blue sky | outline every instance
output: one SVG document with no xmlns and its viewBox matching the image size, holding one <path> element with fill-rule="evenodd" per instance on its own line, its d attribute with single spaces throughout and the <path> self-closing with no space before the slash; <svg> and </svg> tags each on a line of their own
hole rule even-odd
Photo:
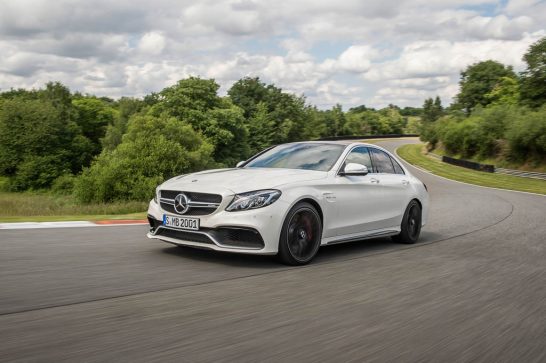
<svg viewBox="0 0 546 363">
<path fill-rule="evenodd" d="M 492 58 L 521 71 L 524 67 L 521 57 L 530 44 L 546 35 L 546 2 L 535 0 L 492 1 L 488 0 L 346 0 L 334 2 L 323 0 L 217 0 L 195 1 L 157 0 L 153 2 L 138 0 L 99 1 L 60 0 L 55 2 L 38 0 L 0 1 L 0 89 L 39 87 L 49 81 L 61 81 L 74 90 L 112 97 L 144 95 L 161 89 L 191 75 L 216 79 L 223 95 L 235 81 L 246 76 L 257 76 L 286 90 L 307 97 L 308 101 L 324 109 L 339 103 L 346 109 L 363 104 L 374 107 L 383 107 L 391 103 L 403 106 L 420 106 L 425 98 L 439 95 L 447 105 L 456 93 L 459 72 L 470 64 Z"/>
</svg>

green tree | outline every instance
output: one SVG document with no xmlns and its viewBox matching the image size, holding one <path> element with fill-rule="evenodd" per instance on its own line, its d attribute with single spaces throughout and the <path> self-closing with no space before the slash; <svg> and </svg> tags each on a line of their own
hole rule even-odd
<svg viewBox="0 0 546 363">
<path fill-rule="evenodd" d="M 238 161 L 246 159 L 250 152 L 248 144 L 248 130 L 244 119 L 242 110 L 238 107 L 232 106 L 228 108 L 218 108 L 210 110 L 206 114 L 205 120 L 201 129 L 203 133 L 214 146 L 214 159 L 226 166 L 235 166 Z"/>
<path fill-rule="evenodd" d="M 134 115 L 129 122 L 127 132 L 124 136 L 122 143 L 111 152 L 105 151 L 94 161 L 90 168 L 84 170 L 81 176 L 75 181 L 75 194 L 81 202 L 108 202 L 118 200 L 145 200 L 152 197 L 156 186 L 163 181 L 171 177 L 185 173 L 200 170 L 212 165 L 212 156 L 213 147 L 206 141 L 188 124 L 173 117 L 163 116 L 159 117 Z"/>
<path fill-rule="evenodd" d="M 275 126 L 275 122 L 271 118 L 269 114 L 267 105 L 263 102 L 261 102 L 256 105 L 256 110 L 250 118 L 248 119 L 249 141 L 250 154 L 254 154 L 272 145 L 277 131 Z"/>
<path fill-rule="evenodd" d="M 510 158 L 516 161 L 532 161 L 536 163 L 542 163 L 546 162 L 546 106 L 544 106 L 536 111 L 532 111 L 523 109 L 511 118 L 511 121 L 507 128 L 506 137 L 510 146 Z"/>
<path fill-rule="evenodd" d="M 316 106 L 306 106 L 304 120 L 305 118 L 304 131 L 305 139 L 309 139 L 311 140 L 326 136 L 326 125 L 323 119 L 323 112 L 318 110 Z"/>
<path fill-rule="evenodd" d="M 523 58 L 527 66 L 526 70 L 521 74 L 521 90 L 522 102 L 527 105 L 534 107 L 538 107 L 546 103 L 546 37 L 544 37 L 532 44 Z"/>
<path fill-rule="evenodd" d="M 343 131 L 343 134 L 348 135 L 371 135 L 371 126 L 369 120 L 369 115 L 374 113 L 373 111 L 369 111 L 365 109 L 359 108 L 354 108 L 348 111 L 346 115 L 346 120 Z"/>
<path fill-rule="evenodd" d="M 270 104 L 268 95 L 270 91 L 275 91 L 275 86 L 268 86 L 257 77 L 245 77 L 234 83 L 228 91 L 228 94 L 234 104 L 240 107 L 244 110 L 244 116 L 247 120 L 254 116 L 255 113 L 259 111 L 263 112 L 263 108 L 258 111 L 259 104 L 267 106 L 269 112 L 273 109 Z"/>
<path fill-rule="evenodd" d="M 157 117 L 163 114 L 171 115 L 182 122 L 190 124 L 194 130 L 201 132 L 210 142 L 214 147 L 214 159 L 222 165 L 227 166 L 233 165 L 238 161 L 246 158 L 249 154 L 248 139 L 248 132 L 242 110 L 236 106 L 227 98 L 222 98 L 217 95 L 219 85 L 213 80 L 208 80 L 192 77 L 180 81 L 175 85 L 161 90 L 159 101 L 150 108 L 149 113 Z"/>
<path fill-rule="evenodd" d="M 423 112 L 423 110 L 422 108 L 412 107 L 405 107 L 399 111 L 402 116 L 422 116 Z"/>
<path fill-rule="evenodd" d="M 234 104 L 242 108 L 247 121 L 253 118 L 258 110 L 258 105 L 261 103 L 267 107 L 268 116 L 268 120 L 273 121 L 277 130 L 270 143 L 281 143 L 289 141 L 295 141 L 309 138 L 316 134 L 308 123 L 314 121 L 305 103 L 305 98 L 284 92 L 279 88 L 273 85 L 267 85 L 258 78 L 243 78 L 232 86 L 228 92 L 230 98 Z M 250 137 L 251 139 L 256 136 L 251 132 Z"/>
<path fill-rule="evenodd" d="M 93 155 L 99 154 L 102 148 L 101 145 L 101 139 L 105 136 L 106 130 L 108 125 L 112 125 L 117 116 L 117 111 L 104 101 L 94 97 L 83 97 L 72 100 L 72 104 L 76 113 L 75 120 L 80 127 L 84 136 L 89 139 L 93 146 Z M 90 160 L 84 164 L 89 165 Z"/>
<path fill-rule="evenodd" d="M 345 127 L 346 120 L 345 115 L 340 104 L 336 104 L 331 110 L 327 110 L 324 115 L 325 116 L 325 120 L 327 136 L 339 136 L 345 133 L 351 134 L 355 130 L 354 126 L 349 128 Z"/>
<path fill-rule="evenodd" d="M 440 97 L 436 96 L 434 100 L 431 98 L 426 99 L 423 105 L 422 118 L 423 122 L 434 122 L 443 115 L 444 111 L 441 101 Z"/>
<path fill-rule="evenodd" d="M 74 150 L 75 146 L 83 146 L 78 152 L 85 152 L 89 145 L 79 145 L 77 137 L 81 135 L 81 129 L 72 121 L 64 117 L 64 112 L 47 99 L 35 99 L 31 100 L 15 98 L 3 101 L 0 110 L 0 174 L 13 177 L 13 183 L 12 188 L 16 190 L 34 189 L 48 187 L 54 179 L 63 173 L 69 172 L 77 165 L 73 165 L 76 156 Z"/>
<path fill-rule="evenodd" d="M 163 89 L 159 94 L 159 101 L 152 106 L 153 114 L 157 115 L 164 111 L 179 119 L 189 123 L 197 129 L 199 128 L 199 124 L 202 120 L 205 112 L 221 106 L 221 100 L 217 93 L 220 86 L 212 79 L 207 80 L 196 77 L 192 77 L 181 80 L 174 85 Z"/>
<path fill-rule="evenodd" d="M 511 66 L 506 66 L 496 61 L 488 60 L 469 65 L 465 70 L 461 72 L 461 76 L 459 84 L 460 88 L 459 92 L 456 97 L 458 106 L 464 110 L 468 115 L 478 105 L 487 106 L 490 102 L 486 95 L 492 92 L 495 87 L 503 77 L 518 79 Z"/>
<path fill-rule="evenodd" d="M 507 105 L 517 105 L 520 100 L 520 86 L 518 80 L 514 78 L 508 77 L 501 77 L 497 83 L 491 91 L 485 95 L 485 98 L 489 104 L 494 105 L 506 104 Z"/>
<path fill-rule="evenodd" d="M 65 86 L 59 82 L 49 82 L 45 84 L 45 89 L 37 91 L 38 97 L 44 100 L 48 101 L 61 112 L 63 117 L 68 117 L 68 113 L 71 113 L 71 108 L 72 96 L 68 87 Z"/>
<path fill-rule="evenodd" d="M 420 132 L 422 125 L 421 118 L 416 116 L 407 116 L 407 122 L 405 127 L 404 128 L 403 133 L 406 134 L 417 134 Z"/>
<path fill-rule="evenodd" d="M 358 113 L 359 113 L 370 110 L 374 111 L 374 109 L 372 108 L 367 107 L 364 105 L 360 105 L 349 109 L 349 112 Z"/>
<path fill-rule="evenodd" d="M 122 97 L 116 104 L 118 111 L 113 122 L 107 126 L 106 132 L 104 138 L 101 139 L 101 143 L 103 148 L 111 151 L 115 149 L 115 147 L 121 143 L 123 134 L 126 132 L 128 120 L 134 114 L 138 113 L 146 107 L 146 103 L 142 100 L 134 98 Z"/>
<path fill-rule="evenodd" d="M 396 107 L 392 105 L 388 105 L 390 106 L 379 111 L 380 115 L 385 118 L 384 122 L 386 125 L 382 131 L 383 134 L 401 134 L 405 125 L 405 120 L 400 113 L 400 108 Z"/>
</svg>

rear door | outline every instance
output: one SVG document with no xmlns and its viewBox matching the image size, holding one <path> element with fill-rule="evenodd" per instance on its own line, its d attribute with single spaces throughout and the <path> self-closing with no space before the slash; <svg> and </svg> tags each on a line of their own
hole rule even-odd
<svg viewBox="0 0 546 363">
<path fill-rule="evenodd" d="M 385 152 L 376 148 L 370 148 L 370 152 L 372 160 L 374 171 L 384 192 L 381 210 L 381 218 L 383 228 L 396 227 L 400 225 L 406 207 L 409 202 L 408 198 L 409 194 L 409 180 L 399 164 Z"/>
</svg>

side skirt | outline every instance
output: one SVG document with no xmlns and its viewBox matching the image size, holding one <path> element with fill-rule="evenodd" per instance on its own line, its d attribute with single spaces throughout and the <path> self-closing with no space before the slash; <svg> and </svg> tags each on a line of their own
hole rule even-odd
<svg viewBox="0 0 546 363">
<path fill-rule="evenodd" d="M 321 244 L 324 245 L 330 245 L 357 241 L 375 238 L 392 236 L 400 233 L 400 231 L 394 230 L 383 230 L 383 231 L 368 233 L 360 235 L 354 236 L 342 236 Z"/>
</svg>

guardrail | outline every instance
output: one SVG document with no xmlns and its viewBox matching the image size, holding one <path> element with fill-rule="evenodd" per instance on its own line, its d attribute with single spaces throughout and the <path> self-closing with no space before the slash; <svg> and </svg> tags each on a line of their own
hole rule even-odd
<svg viewBox="0 0 546 363">
<path fill-rule="evenodd" d="M 509 169 L 501 168 L 495 168 L 495 173 L 505 174 L 518 176 L 523 177 L 539 179 L 546 180 L 546 173 L 531 172 L 527 171 Z"/>
<path fill-rule="evenodd" d="M 494 173 L 495 169 L 494 165 L 487 164 L 483 164 L 476 162 L 460 159 L 450 157 L 446 156 L 442 156 L 442 161 L 451 164 L 463 167 L 470 169 L 481 171 L 492 173 Z"/>
<path fill-rule="evenodd" d="M 498 168 L 493 165 L 487 164 L 482 164 L 462 159 L 458 159 L 446 156 L 442 156 L 429 152 L 428 151 L 427 155 L 447 163 L 463 167 L 486 172 L 517 176 L 522 177 L 546 180 L 546 173 L 533 172 L 520 170 L 502 168 Z"/>
</svg>

